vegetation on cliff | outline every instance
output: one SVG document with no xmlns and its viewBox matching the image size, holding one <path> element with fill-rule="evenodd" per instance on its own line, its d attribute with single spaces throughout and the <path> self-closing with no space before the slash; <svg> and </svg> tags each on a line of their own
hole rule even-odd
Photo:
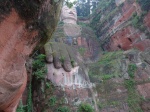
<svg viewBox="0 0 150 112">
<path fill-rule="evenodd" d="M 97 78 L 95 79 L 103 80 L 107 80 L 113 78 L 111 77 L 116 77 L 121 76 L 121 69 L 118 69 L 121 67 L 121 63 L 120 62 L 123 57 L 122 51 L 118 51 L 114 52 L 104 52 L 104 53 L 98 62 L 91 64 L 89 66 L 90 70 L 89 68 L 89 75 L 91 78 L 91 80 Z"/>
</svg>

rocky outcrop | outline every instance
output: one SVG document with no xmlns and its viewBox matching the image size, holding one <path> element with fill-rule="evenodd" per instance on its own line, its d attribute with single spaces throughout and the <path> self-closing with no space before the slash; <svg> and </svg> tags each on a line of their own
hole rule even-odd
<svg viewBox="0 0 150 112">
<path fill-rule="evenodd" d="M 0 111 L 11 112 L 15 112 L 16 110 L 17 105 L 22 94 L 26 86 L 27 78 L 27 72 L 25 67 L 26 61 L 28 57 L 32 52 L 37 45 L 39 47 L 51 37 L 53 31 L 54 31 L 58 18 L 61 5 L 61 2 L 54 2 L 50 0 L 36 1 L 37 0 L 31 1 L 23 0 L 19 1 L 13 0 L 12 1 L 8 0 L 2 0 L 0 6 L 0 36 L 1 34 L 0 41 L 0 52 L 1 56 L 0 61 L 0 74 L 1 72 L 0 79 Z"/>
<path fill-rule="evenodd" d="M 149 47 L 150 47 L 150 40 L 148 39 L 146 39 L 146 35 L 145 34 L 140 32 L 134 28 L 129 26 L 125 28 L 124 28 L 121 30 L 116 32 L 111 38 L 109 42 L 110 43 L 103 46 L 103 47 L 106 51 L 106 49 L 109 50 L 117 50 L 121 49 L 124 50 L 128 50 L 132 48 L 136 48 L 143 51 L 144 50 Z"/>
<path fill-rule="evenodd" d="M 99 37 L 103 50 L 106 50 L 113 51 L 121 49 L 124 50 L 128 50 L 131 48 L 136 48 L 140 50 L 144 50 L 148 47 L 150 47 L 149 38 L 149 19 L 148 21 L 149 15 L 149 10 L 145 10 L 147 11 L 147 13 L 144 12 L 146 11 L 142 9 L 143 7 L 143 5 L 139 4 L 140 3 L 133 0 L 126 0 L 118 1 L 116 0 L 116 6 L 112 7 L 114 8 L 109 8 L 104 11 L 100 11 L 102 12 L 98 13 L 103 15 L 99 18 L 98 18 L 99 16 L 94 17 L 91 22 L 91 25 L 94 29 L 95 27 L 96 32 Z M 95 25 L 93 24 L 95 19 L 98 19 L 99 19 L 99 21 L 97 20 L 98 24 L 97 26 L 93 26 Z M 109 10 L 112 13 L 108 13 Z M 146 1 L 142 1 L 143 3 Z"/>
</svg>

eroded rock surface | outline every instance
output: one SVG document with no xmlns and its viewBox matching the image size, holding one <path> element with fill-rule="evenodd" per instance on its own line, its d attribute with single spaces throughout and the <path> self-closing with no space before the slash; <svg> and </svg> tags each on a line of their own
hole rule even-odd
<svg viewBox="0 0 150 112">
<path fill-rule="evenodd" d="M 11 0 L 13 1 L 6 0 L 5 1 L 1 1 L 0 24 L 0 36 L 1 34 L 0 41 L 0 74 L 1 72 L 0 79 L 0 111 L 9 112 L 15 112 L 16 110 L 17 105 L 22 94 L 26 86 L 27 78 L 27 72 L 25 66 L 26 61 L 28 57 L 36 46 L 38 44 L 41 42 L 46 42 L 51 35 L 55 28 L 58 18 L 59 14 L 59 10 L 61 3 L 56 5 L 57 4 L 51 1 L 52 0 L 37 1 L 33 1 L 31 2 L 22 0 L 20 1 Z M 45 19 L 48 17 L 48 12 L 51 17 L 52 22 L 51 20 L 50 22 L 54 24 L 49 24 L 49 26 L 45 25 L 50 21 Z M 39 29 L 43 28 L 43 30 L 42 31 Z M 54 10 L 55 7 L 55 12 L 53 12 Z"/>
<path fill-rule="evenodd" d="M 102 11 L 97 8 L 97 12 L 95 12 L 95 14 L 92 21 L 91 20 L 91 25 L 96 31 L 96 33 L 100 39 L 102 48 L 105 50 L 113 51 L 121 49 L 122 50 L 128 50 L 132 48 L 135 48 L 140 50 L 143 51 L 150 47 L 149 34 L 149 10 L 148 8 L 144 10 L 143 8 L 143 4 L 145 1 L 140 2 L 133 0 L 119 0 L 121 1 L 116 0 L 115 3 L 112 0 L 111 3 L 107 6 L 108 7 L 103 9 L 106 11 Z M 143 13 L 146 11 L 148 13 Z M 96 17 L 96 13 L 98 14 Z M 98 21 L 93 21 L 96 20 Z"/>
</svg>

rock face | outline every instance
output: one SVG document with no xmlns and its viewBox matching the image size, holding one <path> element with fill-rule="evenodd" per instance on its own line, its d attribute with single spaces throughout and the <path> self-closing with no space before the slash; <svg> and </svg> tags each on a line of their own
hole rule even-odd
<svg viewBox="0 0 150 112">
<path fill-rule="evenodd" d="M 149 32 L 150 32 L 150 19 L 149 21 L 150 17 L 150 12 L 145 16 L 144 20 L 145 24 L 148 28 Z"/>
<path fill-rule="evenodd" d="M 113 111 L 117 112 L 121 111 L 126 112 L 130 111 L 135 110 L 135 111 L 140 110 L 147 112 L 149 111 L 149 106 L 150 90 L 149 92 L 150 82 L 149 80 L 150 76 L 150 69 L 149 60 L 150 50 L 148 49 L 143 52 L 142 50 L 142 52 L 138 50 L 131 50 L 131 49 L 124 52 L 120 51 L 110 52 L 104 53 L 98 62 L 89 65 L 89 72 L 90 78 L 93 83 L 95 83 L 95 88 L 97 95 L 96 99 L 101 108 L 100 111 Z M 134 108 L 134 104 L 135 105 L 139 106 L 136 108 Z M 134 72 L 133 68 L 136 67 L 136 68 Z M 131 67 L 132 65 L 132 69 L 130 69 Z M 139 98 L 143 98 L 142 100 Z M 130 73 L 133 72 L 133 74 Z"/>
<path fill-rule="evenodd" d="M 102 11 L 96 12 L 102 15 L 100 17 L 96 16 L 92 19 L 91 24 L 92 27 L 97 31 L 97 35 L 98 35 L 101 42 L 101 45 L 104 51 L 105 50 L 113 51 L 121 49 L 124 50 L 128 50 L 132 48 L 136 48 L 143 51 L 144 50 L 148 47 L 150 47 L 149 38 L 148 40 L 149 36 L 149 10 L 142 10 L 142 6 L 140 3 L 133 0 L 122 0 L 120 1 L 116 0 L 116 2 L 114 5 L 113 1 L 111 7 L 108 5 L 111 8 L 106 8 L 106 10 L 101 12 Z M 99 21 L 96 21 L 99 23 L 97 27 L 94 21 L 95 19 Z M 147 12 L 145 15 L 144 12 L 147 11 Z M 109 11 L 111 12 L 113 13 L 109 13 Z"/>
<path fill-rule="evenodd" d="M 121 49 L 124 50 L 128 50 L 132 48 L 136 48 L 143 51 L 144 50 L 149 47 L 150 47 L 150 40 L 148 39 L 146 39 L 146 35 L 144 33 L 140 33 L 140 32 L 136 30 L 132 27 L 128 26 L 130 27 L 127 27 L 119 31 L 118 31 L 112 36 L 110 41 L 108 45 L 105 46 L 105 49 L 110 50 L 117 50 Z"/>
<path fill-rule="evenodd" d="M 0 76 L 0 111 L 9 112 L 15 112 L 16 110 L 17 105 L 22 94 L 26 86 L 27 78 L 27 72 L 25 66 L 26 61 L 28 57 L 39 42 L 46 42 L 47 40 L 54 30 L 58 19 L 60 6 L 61 3 L 57 4 L 53 2 L 50 0 L 45 0 L 41 2 L 39 1 L 33 1 L 29 3 L 24 3 L 29 1 L 20 0 L 22 1 L 15 1 L 4 0 L 6 1 L 1 1 L 0 24 L 0 55 L 1 53 L 0 60 L 0 71 L 1 75 Z M 50 12 L 49 16 L 51 16 L 51 21 L 46 19 L 48 16 L 48 12 Z M 50 22 L 54 24 L 51 24 L 47 27 L 46 25 L 49 21 Z M 40 28 L 44 28 L 41 32 Z M 54 10 L 55 7 L 55 12 L 53 12 Z M 45 35 L 43 35 L 44 33 L 45 31 Z"/>
</svg>

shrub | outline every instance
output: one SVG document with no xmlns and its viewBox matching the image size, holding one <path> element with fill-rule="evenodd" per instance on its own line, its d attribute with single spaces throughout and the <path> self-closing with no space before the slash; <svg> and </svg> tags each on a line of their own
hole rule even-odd
<svg viewBox="0 0 150 112">
<path fill-rule="evenodd" d="M 82 47 L 80 48 L 79 49 L 79 53 L 83 56 L 86 51 L 86 49 Z"/>
<path fill-rule="evenodd" d="M 36 76 L 37 79 L 43 79 L 45 74 L 47 73 L 47 70 L 45 66 L 45 57 L 47 57 L 43 54 L 41 54 L 36 57 L 35 58 L 32 64 L 33 70 L 33 75 Z"/>
<path fill-rule="evenodd" d="M 131 78 L 134 78 L 134 75 L 137 68 L 135 64 L 129 64 L 128 67 L 128 73 Z"/>
<path fill-rule="evenodd" d="M 22 100 L 20 100 L 19 105 L 16 111 L 17 112 L 25 112 L 25 107 L 22 102 Z"/>
<path fill-rule="evenodd" d="M 70 112 L 70 109 L 66 106 L 62 106 L 58 108 L 57 111 L 58 112 Z"/>
<path fill-rule="evenodd" d="M 135 81 L 133 80 L 126 80 L 125 82 L 125 86 L 128 90 L 133 89 L 135 85 Z"/>
<path fill-rule="evenodd" d="M 51 96 L 53 97 L 50 97 L 49 101 L 49 105 L 52 106 L 54 106 L 56 104 L 56 100 L 57 100 L 55 96 Z"/>
<path fill-rule="evenodd" d="M 88 104 L 84 103 L 83 103 L 79 105 L 78 112 L 94 112 L 92 106 Z"/>
</svg>

